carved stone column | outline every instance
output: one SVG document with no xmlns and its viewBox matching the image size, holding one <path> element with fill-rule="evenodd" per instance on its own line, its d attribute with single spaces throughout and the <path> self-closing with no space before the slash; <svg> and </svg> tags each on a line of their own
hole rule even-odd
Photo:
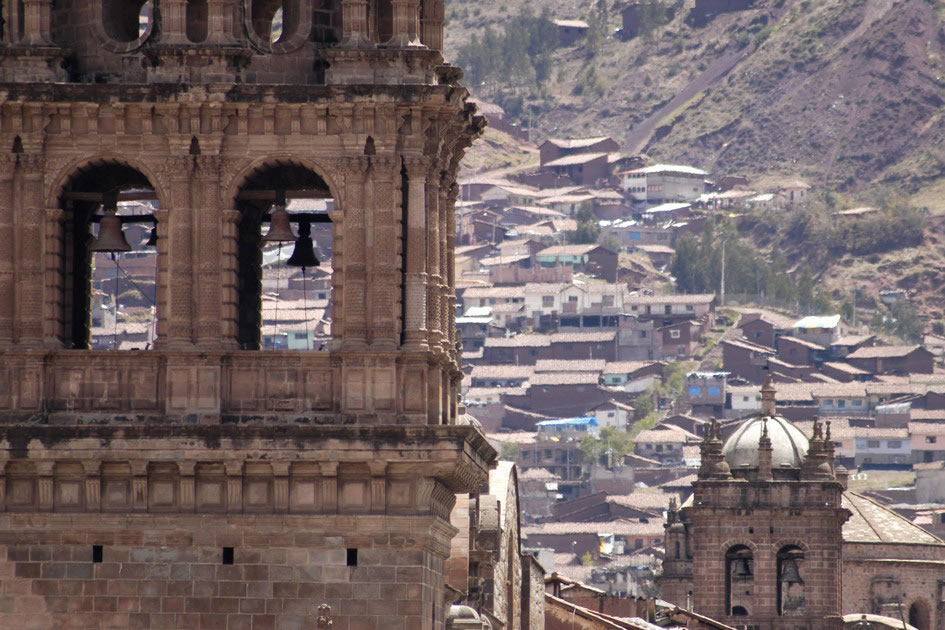
<svg viewBox="0 0 945 630">
<path fill-rule="evenodd" d="M 24 12 L 24 42 L 35 46 L 52 44 L 51 28 L 52 14 L 52 0 L 24 0 L 22 4 Z"/>
<path fill-rule="evenodd" d="M 208 42 L 223 45 L 234 45 L 238 43 L 237 11 L 235 0 L 208 0 Z"/>
<path fill-rule="evenodd" d="M 167 159 L 164 165 L 165 179 L 169 184 L 166 196 L 170 199 L 167 218 L 168 236 L 164 239 L 159 231 L 159 244 L 164 240 L 167 260 L 166 285 L 168 307 L 160 317 L 167 323 L 164 327 L 167 336 L 158 339 L 163 348 L 176 349 L 193 347 L 194 301 L 194 256 L 193 185 L 195 162 L 190 156 Z"/>
<path fill-rule="evenodd" d="M 166 316 L 169 311 L 169 302 L 168 279 L 170 277 L 168 265 L 168 243 L 170 231 L 168 222 L 169 212 L 163 208 L 153 211 L 156 221 L 155 228 L 157 232 L 157 247 L 156 282 L 155 293 L 156 315 L 155 345 L 160 346 L 167 337 L 167 325 Z"/>
<path fill-rule="evenodd" d="M 45 215 L 43 205 L 43 171 L 45 160 L 40 155 L 20 155 L 14 183 L 15 199 L 19 201 L 15 222 L 17 279 L 16 284 L 16 326 L 20 347 L 37 348 L 42 346 L 43 330 L 43 249 L 45 232 L 42 224 Z"/>
<path fill-rule="evenodd" d="M 342 21 L 343 35 L 340 47 L 375 47 L 369 36 L 367 13 L 368 4 L 366 0 L 342 0 Z"/>
<path fill-rule="evenodd" d="M 387 45 L 394 47 L 421 47 L 419 27 L 420 19 L 420 0 L 392 0 L 392 10 L 393 18 L 392 31 L 393 35 Z"/>
<path fill-rule="evenodd" d="M 62 280 L 62 240 L 63 224 L 66 214 L 61 208 L 46 208 L 45 215 L 44 286 L 45 293 L 43 323 L 43 345 L 48 348 L 57 348 L 61 346 L 62 320 L 63 311 L 62 300 L 63 285 Z"/>
<path fill-rule="evenodd" d="M 201 156 L 196 158 L 197 165 L 194 195 L 196 202 L 194 216 L 196 227 L 197 258 L 195 262 L 196 334 L 197 344 L 202 348 L 222 348 L 222 318 L 223 306 L 221 280 L 221 250 L 224 228 L 219 196 L 222 161 L 221 156 Z"/>
<path fill-rule="evenodd" d="M 446 218 L 446 254 L 445 258 L 446 264 L 445 284 L 447 320 L 448 328 L 447 341 L 449 345 L 448 351 L 458 366 L 461 358 L 458 354 L 457 345 L 460 340 L 457 333 L 455 317 L 457 299 L 455 288 L 455 252 L 456 230 L 455 203 L 459 192 L 458 185 L 454 182 L 449 185 L 446 197 L 445 206 L 443 210 Z"/>
<path fill-rule="evenodd" d="M 422 4 L 421 29 L 421 42 L 430 49 L 435 50 L 442 51 L 443 45 L 444 6 L 443 0 L 424 0 Z"/>
<path fill-rule="evenodd" d="M 222 211 L 222 237 L 220 246 L 221 260 L 220 278 L 221 320 L 220 326 L 221 342 L 224 347 L 234 349 L 238 347 L 237 337 L 238 330 L 238 224 L 242 214 L 236 209 Z"/>
<path fill-rule="evenodd" d="M 366 305 L 367 277 L 367 265 L 364 194 L 363 187 L 369 164 L 367 158 L 359 157 L 345 160 L 344 193 L 344 261 L 343 310 L 340 314 L 344 322 L 344 334 L 341 348 L 349 350 L 358 350 L 366 347 L 367 337 L 367 309 Z"/>
<path fill-rule="evenodd" d="M 441 349 L 442 323 L 440 315 L 441 299 L 441 242 L 440 219 L 440 197 L 439 190 L 440 180 L 439 165 L 434 165 L 428 173 L 426 179 L 426 227 L 427 249 L 427 310 L 428 340 L 430 348 L 437 350 Z"/>
<path fill-rule="evenodd" d="M 404 348 L 415 350 L 427 350 L 427 302 L 426 287 L 427 280 L 426 265 L 426 235 L 425 182 L 428 169 L 428 159 L 421 157 L 410 157 L 405 159 L 408 178 L 406 252 L 404 258 L 406 269 L 406 297 L 404 331 Z"/>
<path fill-rule="evenodd" d="M 16 264 L 14 240 L 14 171 L 17 155 L 9 154 L 0 157 L 0 349 L 12 345 L 14 341 L 14 324 L 16 308 L 15 294 L 16 274 Z"/>
<path fill-rule="evenodd" d="M 398 263 L 397 212 L 399 205 L 394 183 L 396 162 L 393 158 L 372 158 L 373 216 L 372 242 L 369 247 L 373 261 L 370 291 L 372 309 L 371 340 L 373 349 L 392 350 L 398 345 L 396 322 L 398 312 L 396 308 L 399 295 Z"/>
<path fill-rule="evenodd" d="M 188 42 L 186 31 L 186 8 L 187 0 L 161 0 L 160 11 L 161 9 L 161 42 L 167 44 L 183 44 Z"/>
</svg>

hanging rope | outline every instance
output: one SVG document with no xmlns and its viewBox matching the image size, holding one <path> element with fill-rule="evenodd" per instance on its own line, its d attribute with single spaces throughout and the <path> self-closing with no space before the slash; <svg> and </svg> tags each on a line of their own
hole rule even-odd
<svg viewBox="0 0 945 630">
<path fill-rule="evenodd" d="M 113 349 L 118 350 L 118 317 L 119 305 L 118 301 L 119 289 L 119 263 L 118 261 L 120 254 L 112 251 L 111 256 L 115 264 L 116 271 L 115 278 L 115 286 L 113 302 L 114 310 L 113 344 Z"/>
<path fill-rule="evenodd" d="M 309 317 L 307 305 L 307 286 L 305 271 L 305 267 L 300 268 L 302 272 L 303 288 L 303 316 L 305 325 L 306 341 L 306 350 L 311 350 L 309 330 Z"/>
<path fill-rule="evenodd" d="M 273 345 L 273 349 L 276 349 L 276 338 L 278 337 L 279 311 L 279 303 L 281 299 L 279 291 L 279 263 L 281 263 L 282 242 L 280 241 L 278 245 L 277 261 L 275 266 L 277 270 L 277 274 L 275 292 L 276 299 L 275 306 L 275 319 L 273 339 L 272 343 Z"/>
</svg>

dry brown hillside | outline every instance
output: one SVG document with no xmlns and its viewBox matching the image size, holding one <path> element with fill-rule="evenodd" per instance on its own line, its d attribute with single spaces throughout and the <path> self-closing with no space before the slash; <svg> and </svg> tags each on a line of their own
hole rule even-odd
<svg viewBox="0 0 945 630">
<path fill-rule="evenodd" d="M 832 189 L 862 189 L 879 182 L 899 186 L 912 193 L 945 176 L 945 43 L 941 4 L 928 0 L 757 0 L 753 9 L 723 14 L 698 27 L 690 17 L 690 3 L 680 2 L 672 20 L 647 39 L 620 40 L 607 36 L 594 57 L 582 46 L 556 50 L 551 80 L 540 89 L 517 89 L 532 107 L 536 137 L 606 133 L 620 139 L 628 150 L 642 149 L 659 159 L 695 163 L 715 173 L 787 173 L 805 176 Z M 512 0 L 450 0 L 448 48 L 454 51 L 488 24 L 496 28 L 526 5 Z M 594 4 L 538 0 L 526 4 L 536 12 L 547 6 L 556 17 L 588 17 Z M 486 100 L 501 100 L 511 93 L 510 85 L 471 86 L 475 94 Z M 619 13 L 611 6 L 609 31 L 619 26 Z M 596 90 L 581 89 L 589 81 L 596 83 Z"/>
</svg>

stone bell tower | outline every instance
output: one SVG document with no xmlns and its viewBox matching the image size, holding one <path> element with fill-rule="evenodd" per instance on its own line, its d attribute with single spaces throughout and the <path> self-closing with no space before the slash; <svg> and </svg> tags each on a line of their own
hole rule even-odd
<svg viewBox="0 0 945 630">
<path fill-rule="evenodd" d="M 824 630 L 841 627 L 841 560 L 842 526 L 851 513 L 842 506 L 842 484 L 837 480 L 830 429 L 815 420 L 813 434 L 809 439 L 791 422 L 776 414 L 775 393 L 769 376 L 762 390 L 762 413 L 744 421 L 723 444 L 719 424 L 713 419 L 702 445 L 701 465 L 692 498 L 678 510 L 672 504 L 667 520 L 665 569 L 660 581 L 664 598 L 735 627 L 757 630 Z"/>
<path fill-rule="evenodd" d="M 458 81 L 462 73 L 441 58 L 444 0 L 13 0 L 0 2 L 0 402 L 0 627 L 85 628 L 302 628 L 329 617 L 337 628 L 433 630 L 444 627 L 443 567 L 455 529 L 448 522 L 456 492 L 476 492 L 496 454 L 475 428 L 457 425 L 458 362 L 453 269 L 455 181 L 459 160 L 483 125 Z M 262 302 L 266 297 L 261 248 L 288 207 L 288 238 L 323 223 L 330 240 L 331 329 L 327 341 L 316 350 L 266 350 Z M 112 254 L 119 283 L 124 237 L 135 225 L 149 228 L 156 247 L 153 338 L 135 351 L 96 345 L 94 262 L 103 251 Z M 297 199 L 331 200 L 324 210 L 293 211 Z M 133 201 L 145 210 L 130 214 L 121 209 Z"/>
</svg>

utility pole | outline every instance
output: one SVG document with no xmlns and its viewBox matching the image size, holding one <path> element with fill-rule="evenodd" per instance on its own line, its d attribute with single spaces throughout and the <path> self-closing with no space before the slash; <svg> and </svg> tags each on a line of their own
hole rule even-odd
<svg viewBox="0 0 945 630">
<path fill-rule="evenodd" d="M 725 270 L 726 262 L 725 251 L 726 241 L 724 238 L 722 241 L 721 260 L 721 267 L 720 290 L 720 306 L 725 306 Z"/>
</svg>

